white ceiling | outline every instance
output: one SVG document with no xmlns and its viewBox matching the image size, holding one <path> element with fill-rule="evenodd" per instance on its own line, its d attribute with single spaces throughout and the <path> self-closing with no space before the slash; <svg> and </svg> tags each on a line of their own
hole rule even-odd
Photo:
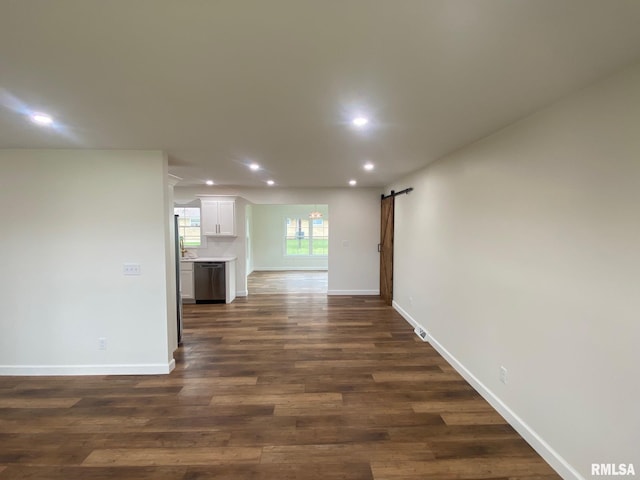
<svg viewBox="0 0 640 480">
<path fill-rule="evenodd" d="M 562 96 L 640 60 L 640 0 L 127 0 L 0 0 L 0 148 L 84 148 L 163 149 L 170 155 L 170 172 L 184 178 L 183 185 L 199 185 L 209 178 L 222 185 L 263 186 L 267 177 L 284 187 L 316 187 L 345 186 L 354 177 L 360 186 L 382 186 L 555 101 Z M 34 110 L 51 113 L 59 124 L 48 130 L 28 122 L 23 113 Z M 364 111 L 371 119 L 371 128 L 359 132 L 348 124 L 351 116 Z M 245 167 L 252 160 L 265 168 L 256 174 Z M 377 166 L 372 173 L 361 169 L 367 159 Z"/>
</svg>

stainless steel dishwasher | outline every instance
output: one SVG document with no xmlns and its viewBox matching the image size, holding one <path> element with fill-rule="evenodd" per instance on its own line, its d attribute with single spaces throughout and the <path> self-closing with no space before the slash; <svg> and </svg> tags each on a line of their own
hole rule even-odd
<svg viewBox="0 0 640 480">
<path fill-rule="evenodd" d="M 226 297 L 225 272 L 225 262 L 194 262 L 194 281 L 195 299 L 196 303 L 225 303 Z"/>
</svg>

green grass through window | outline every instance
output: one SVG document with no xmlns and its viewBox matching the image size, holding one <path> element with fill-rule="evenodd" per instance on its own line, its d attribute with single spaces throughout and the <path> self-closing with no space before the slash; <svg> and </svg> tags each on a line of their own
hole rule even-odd
<svg viewBox="0 0 640 480">
<path fill-rule="evenodd" d="M 328 238 L 314 238 L 312 241 L 312 250 L 310 254 L 309 242 L 308 238 L 301 239 L 293 238 L 286 238 L 286 255 L 310 255 L 324 256 L 328 255 Z"/>
</svg>

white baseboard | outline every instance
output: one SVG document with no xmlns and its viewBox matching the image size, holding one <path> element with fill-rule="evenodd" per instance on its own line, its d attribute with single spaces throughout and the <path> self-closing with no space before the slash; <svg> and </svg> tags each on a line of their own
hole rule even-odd
<svg viewBox="0 0 640 480">
<path fill-rule="evenodd" d="M 420 327 L 424 329 L 426 332 L 426 328 L 418 323 L 417 321 L 413 319 L 413 317 L 407 312 L 394 300 L 392 302 L 392 307 L 411 325 L 415 328 L 416 327 Z"/>
<path fill-rule="evenodd" d="M 243 290 L 241 291 L 236 291 L 236 297 L 244 297 L 248 296 L 248 292 L 247 290 Z"/>
<path fill-rule="evenodd" d="M 497 395 L 488 388 L 476 377 L 439 342 L 429 333 L 428 338 L 429 342 L 438 353 L 477 391 L 545 460 L 564 480 L 585 480 L 583 476 L 578 472 L 534 430 L 521 418 L 512 411 Z M 397 302 L 392 301 L 393 308 L 413 327 L 419 327 L 428 332 L 426 326 L 422 325 L 400 306 Z"/>
<path fill-rule="evenodd" d="M 120 365 L 18 365 L 14 366 L 0 365 L 0 376 L 72 376 L 107 375 L 145 375 L 168 374 L 175 368 L 175 361 L 173 358 L 168 364 L 142 364 Z"/>
<path fill-rule="evenodd" d="M 328 290 L 326 295 L 335 296 L 376 296 L 380 294 L 378 289 L 374 290 Z"/>
</svg>

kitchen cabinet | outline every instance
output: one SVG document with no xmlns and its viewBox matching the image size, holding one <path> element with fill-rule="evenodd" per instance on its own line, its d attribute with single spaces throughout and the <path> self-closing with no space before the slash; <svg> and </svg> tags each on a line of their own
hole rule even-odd
<svg viewBox="0 0 640 480">
<path fill-rule="evenodd" d="M 195 302 L 194 285 L 194 266 L 193 262 L 188 262 L 180 261 L 180 275 L 181 297 L 184 303 L 191 303 Z"/>
<path fill-rule="evenodd" d="M 205 236 L 236 236 L 235 229 L 235 200 L 215 200 L 201 198 L 201 216 L 202 234 Z"/>
</svg>

